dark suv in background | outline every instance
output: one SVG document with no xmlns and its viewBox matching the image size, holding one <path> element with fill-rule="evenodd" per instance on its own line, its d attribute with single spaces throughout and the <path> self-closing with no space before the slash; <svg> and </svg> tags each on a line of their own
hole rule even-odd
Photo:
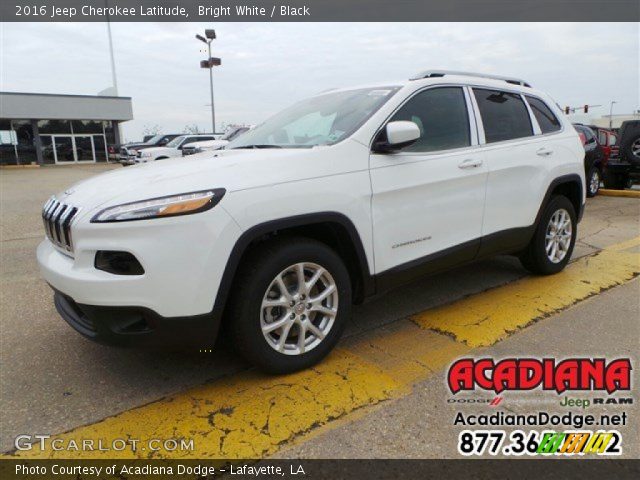
<svg viewBox="0 0 640 480">
<path fill-rule="evenodd" d="M 587 126 L 582 124 L 573 124 L 579 135 L 585 150 L 585 156 L 584 161 L 587 196 L 592 197 L 598 193 L 600 187 L 600 183 L 603 177 L 606 161 L 606 156 L 603 148 L 598 141 L 595 132 Z"/>
<path fill-rule="evenodd" d="M 628 188 L 634 184 L 640 183 L 640 120 L 623 121 L 618 133 L 618 148 L 613 149 L 611 158 L 607 164 L 604 177 L 604 184 L 606 188 L 615 189 L 621 189 Z"/>
</svg>

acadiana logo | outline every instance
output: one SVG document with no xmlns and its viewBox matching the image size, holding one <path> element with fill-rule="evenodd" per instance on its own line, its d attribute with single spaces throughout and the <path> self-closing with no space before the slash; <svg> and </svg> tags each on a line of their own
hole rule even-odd
<svg viewBox="0 0 640 480">
<path fill-rule="evenodd" d="M 632 364 L 629 358 L 622 358 L 608 361 L 602 358 L 575 358 L 558 361 L 553 358 L 536 359 L 532 358 L 510 358 L 497 361 L 491 358 L 463 358 L 453 363 L 448 372 L 448 387 L 454 395 L 460 391 L 480 389 L 499 393 L 506 390 L 532 390 L 538 388 L 545 390 L 553 390 L 560 394 L 566 391 L 606 391 L 610 394 L 620 390 L 630 390 Z"/>
</svg>

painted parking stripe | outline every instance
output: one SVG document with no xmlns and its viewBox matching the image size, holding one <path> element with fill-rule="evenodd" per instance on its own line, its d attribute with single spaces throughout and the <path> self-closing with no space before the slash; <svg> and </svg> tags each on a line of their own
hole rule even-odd
<svg viewBox="0 0 640 480">
<path fill-rule="evenodd" d="M 72 452 L 34 449 L 15 453 L 18 458 L 224 458 L 257 458 L 276 451 L 280 445 L 309 430 L 364 406 L 373 405 L 390 397 L 401 386 L 380 369 L 345 351 L 337 350 L 315 368 L 287 376 L 267 376 L 252 372 L 246 372 L 205 385 L 120 414 L 102 421 L 55 436 L 60 445 L 67 445 L 70 440 L 93 439 L 96 446 L 101 438 L 104 445 L 110 446 L 113 439 L 132 438 L 142 440 L 134 454 L 130 448 L 120 451 L 92 451 Z M 152 451 L 147 447 L 149 439 L 193 439 L 194 449 L 190 451 Z"/>
<path fill-rule="evenodd" d="M 612 246 L 595 255 L 577 260 L 562 273 L 552 277 L 529 277 L 408 318 L 345 340 L 337 350 L 315 368 L 285 376 L 273 377 L 250 371 L 221 379 L 52 437 L 63 445 L 88 439 L 110 445 L 113 439 L 130 438 L 139 440 L 138 449 L 79 451 L 30 450 L 16 452 L 3 457 L 36 458 L 259 458 L 275 453 L 284 444 L 302 441 L 319 427 L 329 428 L 356 411 L 407 394 L 413 384 L 439 371 L 459 356 L 468 354 L 472 347 L 494 343 L 541 317 L 552 314 L 602 290 L 627 281 L 640 273 L 640 237 Z M 193 439 L 194 450 L 150 451 L 146 446 L 150 439 Z"/>
<path fill-rule="evenodd" d="M 551 276 L 532 276 L 466 298 L 462 300 L 426 311 L 412 317 L 413 321 L 421 327 L 449 335 L 471 347 L 489 346 L 531 323 L 565 309 L 578 302 L 603 291 L 626 282 L 640 274 L 640 254 L 637 247 L 640 246 L 640 237 L 607 248 L 591 256 L 583 257 L 572 263 L 561 273 Z"/>
</svg>

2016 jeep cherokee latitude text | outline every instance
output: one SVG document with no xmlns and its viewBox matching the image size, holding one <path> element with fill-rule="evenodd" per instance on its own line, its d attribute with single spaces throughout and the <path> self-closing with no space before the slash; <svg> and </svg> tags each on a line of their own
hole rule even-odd
<svg viewBox="0 0 640 480">
<path fill-rule="evenodd" d="M 526 268 L 540 275 L 562 271 L 571 256 L 585 199 L 584 150 L 576 132 L 552 99 L 519 80 L 458 72 L 430 71 L 404 82 L 329 91 L 297 103 L 230 143 L 224 150 L 110 172 L 88 179 L 49 199 L 42 211 L 47 237 L 38 247 L 37 256 L 43 276 L 55 291 L 55 304 L 62 317 L 82 335 L 103 343 L 127 345 L 184 343 L 200 348 L 212 345 L 222 322 L 240 353 L 258 367 L 271 372 L 287 372 L 311 366 L 325 356 L 336 344 L 349 318 L 351 305 L 414 278 L 495 254 L 517 254 Z"/>
</svg>

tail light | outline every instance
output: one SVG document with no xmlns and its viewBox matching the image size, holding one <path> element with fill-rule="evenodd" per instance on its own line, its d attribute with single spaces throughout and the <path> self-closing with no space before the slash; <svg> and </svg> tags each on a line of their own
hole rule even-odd
<svg viewBox="0 0 640 480">
<path fill-rule="evenodd" d="M 579 134 L 579 136 L 583 146 L 586 145 L 587 141 L 586 140 L 586 135 L 584 133 L 580 132 L 578 132 Z"/>
</svg>

